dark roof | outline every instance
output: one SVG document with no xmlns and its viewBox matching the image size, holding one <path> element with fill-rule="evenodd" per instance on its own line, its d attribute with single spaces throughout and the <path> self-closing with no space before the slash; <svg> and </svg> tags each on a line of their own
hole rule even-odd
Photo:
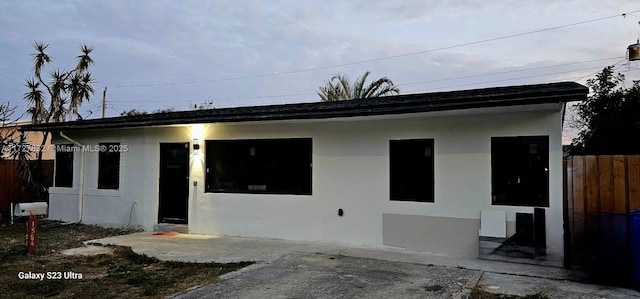
<svg viewBox="0 0 640 299">
<path fill-rule="evenodd" d="M 554 103 L 585 100 L 589 90 L 584 86 L 574 82 L 562 82 L 545 84 L 501 87 L 445 92 L 400 95 L 366 99 L 332 102 L 321 102 L 214 109 L 160 113 L 84 120 L 23 126 L 24 131 L 59 131 L 93 129 L 124 128 L 183 124 L 283 120 L 308 119 L 321 119 L 343 117 L 397 114 L 492 107 Z"/>
</svg>

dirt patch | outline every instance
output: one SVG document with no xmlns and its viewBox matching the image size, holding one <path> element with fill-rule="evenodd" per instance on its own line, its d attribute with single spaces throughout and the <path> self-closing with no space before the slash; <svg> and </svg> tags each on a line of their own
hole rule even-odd
<svg viewBox="0 0 640 299">
<path fill-rule="evenodd" d="M 24 239 L 25 231 L 24 224 L 0 226 L 0 266 L 3 270 L 0 274 L 0 294 L 5 298 L 49 297 L 70 298 L 106 297 L 115 298 L 148 297 L 156 298 L 183 291 L 194 286 L 215 282 L 221 274 L 231 272 L 251 264 L 247 262 L 227 264 L 208 263 L 202 264 L 175 262 L 165 262 L 143 255 L 136 254 L 128 247 L 112 247 L 113 253 L 87 256 L 75 255 L 71 256 L 60 254 L 64 250 L 82 246 L 83 241 L 127 233 L 128 231 L 85 225 L 62 225 L 54 222 L 42 221 L 39 233 L 38 252 L 34 255 L 24 254 Z"/>
<path fill-rule="evenodd" d="M 486 290 L 482 285 L 478 284 L 473 288 L 469 297 L 471 299 L 551 299 L 548 295 L 541 293 L 530 294 L 522 296 L 511 295 L 499 294 L 492 293 Z"/>
</svg>

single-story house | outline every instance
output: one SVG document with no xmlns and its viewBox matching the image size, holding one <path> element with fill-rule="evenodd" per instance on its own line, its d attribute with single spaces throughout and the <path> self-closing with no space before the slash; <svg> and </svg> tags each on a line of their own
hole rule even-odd
<svg viewBox="0 0 640 299">
<path fill-rule="evenodd" d="M 175 223 L 187 226 L 190 233 L 317 241 L 376 247 L 399 247 L 414 251 L 455 256 L 478 257 L 482 213 L 504 216 L 486 220 L 485 232 L 497 223 L 498 234 L 515 235 L 517 213 L 533 214 L 534 207 L 546 214 L 541 227 L 547 256 L 561 265 L 563 252 L 562 125 L 566 102 L 585 100 L 589 89 L 576 82 L 555 83 L 403 95 L 335 102 L 322 102 L 161 113 L 26 126 L 24 130 L 53 132 L 58 151 L 55 186 L 50 189 L 50 219 L 115 226 L 137 226 L 149 230 L 162 223 Z"/>
</svg>

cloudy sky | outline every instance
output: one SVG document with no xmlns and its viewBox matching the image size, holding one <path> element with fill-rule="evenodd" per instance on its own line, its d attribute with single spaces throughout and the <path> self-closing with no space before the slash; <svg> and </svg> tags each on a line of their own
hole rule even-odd
<svg viewBox="0 0 640 299">
<path fill-rule="evenodd" d="M 113 116 L 133 108 L 149 111 L 165 108 L 184 110 L 195 104 L 212 101 L 215 107 L 224 107 L 319 101 L 316 89 L 335 73 L 345 73 L 353 80 L 369 69 L 374 77 L 388 76 L 400 87 L 402 94 L 560 81 L 576 81 L 581 83 L 605 66 L 614 65 L 631 80 L 640 77 L 637 63 L 625 63 L 625 49 L 640 36 L 640 3 L 630 0 L 592 1 L 452 0 L 360 1 L 250 1 L 84 1 L 0 1 L 0 101 L 9 102 L 23 112 L 24 80 L 32 74 L 31 54 L 33 41 L 42 41 L 50 45 L 48 50 L 54 61 L 52 68 L 68 69 L 73 66 L 79 45 L 86 43 L 96 48 L 93 54 L 96 94 L 82 108 L 84 116 L 99 117 L 103 89 L 107 87 L 107 116 Z"/>
</svg>

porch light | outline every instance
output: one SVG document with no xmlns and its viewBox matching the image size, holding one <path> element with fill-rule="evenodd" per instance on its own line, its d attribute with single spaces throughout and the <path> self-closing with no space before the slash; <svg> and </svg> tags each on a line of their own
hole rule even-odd
<svg viewBox="0 0 640 299">
<path fill-rule="evenodd" d="M 196 137 L 194 140 L 193 138 L 193 153 L 194 155 L 198 155 L 199 154 L 200 144 L 199 146 L 199 141 Z"/>
</svg>

